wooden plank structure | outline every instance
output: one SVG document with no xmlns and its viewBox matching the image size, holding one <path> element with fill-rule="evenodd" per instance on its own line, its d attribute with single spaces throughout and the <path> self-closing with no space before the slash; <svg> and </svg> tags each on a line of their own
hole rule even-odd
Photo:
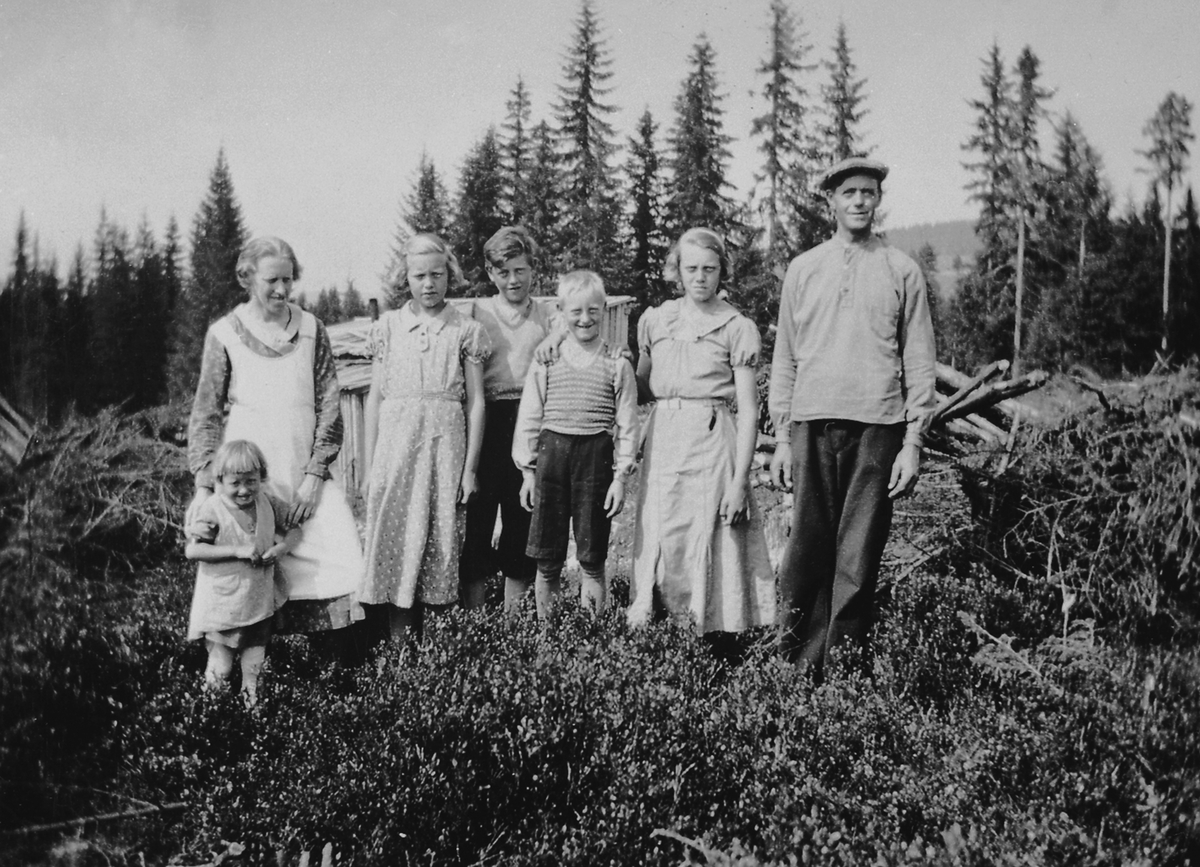
<svg viewBox="0 0 1200 867">
<path fill-rule="evenodd" d="M 0 452 L 15 464 L 21 464 L 33 435 L 33 427 L 28 420 L 2 397 L 0 397 Z"/>
<path fill-rule="evenodd" d="M 341 392 L 340 405 L 344 429 L 343 445 L 333 472 L 343 483 L 348 500 L 353 504 L 357 500 L 362 478 L 365 473 L 364 404 L 370 384 L 372 359 L 368 344 L 372 320 L 366 316 L 357 319 L 329 326 L 328 331 L 333 348 Z M 629 316 L 635 299 L 631 296 L 609 296 L 600 330 L 602 338 L 610 344 L 625 345 L 628 341 Z M 449 303 L 468 316 L 476 298 L 451 298 Z M 534 302 L 557 311 L 557 298 L 536 296 Z"/>
</svg>

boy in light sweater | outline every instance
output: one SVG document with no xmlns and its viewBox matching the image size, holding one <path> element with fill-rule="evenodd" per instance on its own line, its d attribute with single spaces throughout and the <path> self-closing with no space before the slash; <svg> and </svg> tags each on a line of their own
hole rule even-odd
<svg viewBox="0 0 1200 867">
<path fill-rule="evenodd" d="M 592 271 L 574 271 L 560 277 L 557 294 L 568 333 L 557 360 L 548 365 L 533 364 L 525 381 L 513 437 L 512 458 L 522 474 L 521 503 L 532 514 L 526 554 L 537 561 L 535 599 L 539 618 L 549 616 L 561 592 L 561 574 L 572 528 L 582 573 L 581 600 L 584 606 L 600 612 L 607 604 L 606 557 L 612 518 L 621 511 L 625 499 L 624 480 L 633 466 L 637 440 L 636 380 L 630 363 L 623 358 L 611 359 L 599 334 L 606 298 L 602 280 Z"/>
</svg>

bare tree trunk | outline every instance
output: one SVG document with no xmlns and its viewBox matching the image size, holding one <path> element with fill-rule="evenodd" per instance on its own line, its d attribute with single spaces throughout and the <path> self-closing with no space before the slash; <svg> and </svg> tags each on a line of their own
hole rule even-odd
<svg viewBox="0 0 1200 867">
<path fill-rule="evenodd" d="M 1086 244 L 1086 236 L 1087 218 L 1085 215 L 1081 220 L 1079 245 L 1078 264 L 1078 271 L 1081 277 L 1085 268 L 1087 251 Z"/>
<path fill-rule="evenodd" d="M 1162 310 L 1163 320 L 1163 329 L 1161 345 L 1163 357 L 1167 355 L 1169 348 L 1170 276 L 1172 221 L 1171 211 L 1173 186 L 1168 179 L 1166 191 L 1166 205 L 1164 215 L 1165 240 L 1164 245 L 1164 268 Z"/>
<path fill-rule="evenodd" d="M 1021 365 L 1024 281 L 1025 241 L 1025 215 L 1022 207 L 1018 217 L 1018 232 L 1015 301 L 1015 316 L 1013 346 L 1013 356 L 1010 375 L 1014 378 L 1020 375 Z"/>
</svg>

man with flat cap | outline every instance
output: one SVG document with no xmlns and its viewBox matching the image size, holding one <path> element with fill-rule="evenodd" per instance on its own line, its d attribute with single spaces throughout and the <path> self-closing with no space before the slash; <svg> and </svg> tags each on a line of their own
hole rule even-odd
<svg viewBox="0 0 1200 867">
<path fill-rule="evenodd" d="M 770 472 L 777 485 L 794 490 L 792 529 L 779 571 L 781 653 L 820 678 L 831 650 L 844 642 L 865 646 L 874 620 L 878 570 L 890 528 L 893 500 L 911 492 L 918 478 L 923 423 L 935 406 L 934 338 L 925 282 L 916 262 L 873 235 L 872 226 L 888 167 L 871 159 L 850 157 L 823 173 L 820 182 L 838 226 L 832 238 L 793 259 L 784 278 L 769 392 L 769 409 L 779 439 Z"/>
</svg>

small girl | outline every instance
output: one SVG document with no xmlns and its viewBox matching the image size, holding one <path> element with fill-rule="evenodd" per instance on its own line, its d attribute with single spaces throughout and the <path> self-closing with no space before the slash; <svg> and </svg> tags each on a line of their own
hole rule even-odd
<svg viewBox="0 0 1200 867">
<path fill-rule="evenodd" d="M 683 295 L 646 312 L 639 321 L 638 390 L 647 389 L 656 402 L 646 425 L 634 540 L 631 603 L 627 613 L 631 625 L 645 623 L 656 605 L 672 614 L 690 616 L 698 633 L 735 632 L 774 622 L 775 586 L 763 530 L 750 489 L 749 475 L 757 434 L 757 395 L 755 369 L 761 343 L 755 324 L 718 295 L 719 283 L 731 273 L 725 246 L 719 235 L 704 227 L 687 230 L 668 256 L 664 275 L 679 282 Z"/>
<path fill-rule="evenodd" d="M 388 604 L 391 638 L 401 641 L 412 628 L 419 637 L 424 606 L 447 606 L 457 601 L 459 592 L 459 560 L 465 520 L 465 506 L 477 489 L 477 470 L 484 423 L 483 364 L 492 350 L 482 326 L 447 305 L 446 295 L 451 279 L 456 286 L 464 283 L 461 269 L 447 242 L 432 234 L 417 234 L 406 243 L 396 282 L 407 283 L 412 299 L 379 319 L 371 336 L 374 355 L 372 381 L 365 408 L 365 459 L 369 469 L 364 478 L 367 513 L 365 543 L 367 567 L 358 600 L 368 604 Z"/>
<path fill-rule="evenodd" d="M 240 651 L 242 691 L 249 706 L 257 701 L 257 686 L 276 609 L 286 600 L 286 593 L 276 578 L 276 561 L 296 546 L 302 533 L 299 527 L 286 528 L 288 505 L 263 491 L 268 469 L 260 448 L 247 440 L 233 440 L 222 445 L 214 455 L 211 468 L 217 496 L 207 498 L 197 508 L 189 530 L 210 529 L 206 537 L 191 536 L 184 551 L 188 559 L 199 561 L 187 636 L 189 640 L 205 639 L 209 655 L 205 675 L 206 689 L 227 685 L 236 655 Z"/>
</svg>

